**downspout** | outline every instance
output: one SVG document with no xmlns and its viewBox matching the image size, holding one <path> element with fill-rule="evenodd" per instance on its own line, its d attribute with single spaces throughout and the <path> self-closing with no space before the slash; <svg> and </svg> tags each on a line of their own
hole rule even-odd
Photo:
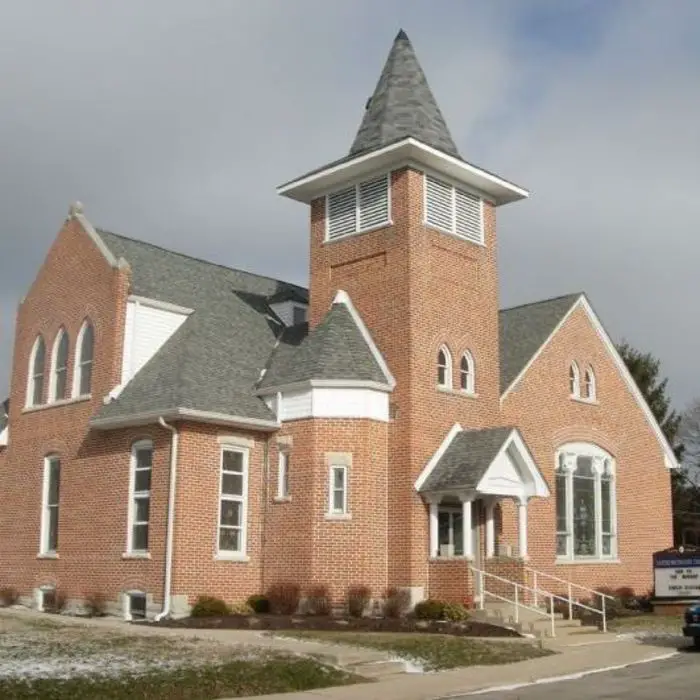
<svg viewBox="0 0 700 700">
<path fill-rule="evenodd" d="M 170 479 L 169 484 L 166 541 L 165 574 L 163 600 L 163 607 L 161 611 L 155 618 L 157 622 L 170 615 L 171 601 L 173 550 L 175 506 L 178 448 L 178 432 L 176 428 L 166 423 L 162 415 L 157 422 L 172 433 L 172 438 L 170 454 Z"/>
</svg>

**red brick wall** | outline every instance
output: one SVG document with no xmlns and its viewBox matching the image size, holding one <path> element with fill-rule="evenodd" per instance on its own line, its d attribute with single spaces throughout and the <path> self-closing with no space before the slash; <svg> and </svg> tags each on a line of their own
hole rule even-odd
<svg viewBox="0 0 700 700">
<path fill-rule="evenodd" d="M 472 574 L 465 559 L 432 559 L 429 564 L 429 583 L 428 598 L 467 605 L 473 603 L 472 583 Z"/>
<path fill-rule="evenodd" d="M 503 423 L 518 425 L 552 493 L 552 498 L 531 500 L 529 508 L 529 551 L 532 566 L 562 578 L 590 586 L 629 586 L 644 594 L 652 585 L 651 553 L 672 545 L 670 476 L 660 447 L 645 418 L 583 310 L 577 309 L 544 350 L 517 386 L 503 401 Z M 573 440 L 594 443 L 610 453 L 616 460 L 618 543 L 620 563 L 555 565 L 555 514 L 554 481 L 555 453 L 560 446 Z M 582 369 L 591 364 L 596 374 L 598 403 L 591 405 L 569 399 L 569 366 L 574 359 Z M 503 506 L 504 531 L 514 538 L 517 526 L 515 507 L 505 500 Z"/>
</svg>

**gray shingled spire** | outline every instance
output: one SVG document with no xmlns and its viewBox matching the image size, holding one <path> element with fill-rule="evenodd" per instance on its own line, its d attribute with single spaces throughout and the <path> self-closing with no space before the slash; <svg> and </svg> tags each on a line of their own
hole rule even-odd
<svg viewBox="0 0 700 700">
<path fill-rule="evenodd" d="M 406 33 L 401 29 L 396 37 L 373 95 L 368 101 L 363 119 L 350 151 L 351 156 L 376 149 L 408 137 L 412 137 L 452 156 L 459 157 L 459 153 Z"/>
</svg>

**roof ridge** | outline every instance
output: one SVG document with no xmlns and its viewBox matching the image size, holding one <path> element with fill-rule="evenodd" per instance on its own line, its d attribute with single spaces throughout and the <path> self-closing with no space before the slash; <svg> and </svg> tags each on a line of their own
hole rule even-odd
<svg viewBox="0 0 700 700">
<path fill-rule="evenodd" d="M 117 233 L 103 228 L 95 227 L 98 235 L 104 233 L 125 240 L 143 245 L 184 258 L 230 271 L 241 273 L 260 279 L 265 279 L 287 285 L 308 292 L 308 288 L 274 277 L 267 275 L 263 275 L 239 268 L 233 267 L 218 263 L 174 250 L 151 242 Z"/>
<path fill-rule="evenodd" d="M 533 306 L 541 304 L 564 299 L 568 297 L 578 297 L 585 296 L 585 292 L 571 292 L 573 293 L 564 294 L 535 301 L 528 302 L 512 306 L 499 309 L 499 314 L 505 312 L 529 306 Z"/>
</svg>

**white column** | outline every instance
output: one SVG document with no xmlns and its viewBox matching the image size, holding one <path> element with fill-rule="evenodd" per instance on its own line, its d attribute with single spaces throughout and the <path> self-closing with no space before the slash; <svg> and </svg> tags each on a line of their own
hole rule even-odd
<svg viewBox="0 0 700 700">
<path fill-rule="evenodd" d="M 524 498 L 518 501 L 518 540 L 519 558 L 526 559 L 528 555 L 528 536 L 527 499 Z"/>
<path fill-rule="evenodd" d="M 463 552 L 465 557 L 472 560 L 474 556 L 473 547 L 472 516 L 472 504 L 471 500 L 462 500 L 462 515 L 463 525 L 462 529 L 463 541 Z"/>
<path fill-rule="evenodd" d="M 495 533 L 494 512 L 496 504 L 494 500 L 489 500 L 486 505 L 486 543 L 485 541 L 486 558 L 491 558 L 495 556 Z"/>
<path fill-rule="evenodd" d="M 429 527 L 430 557 L 433 558 L 437 557 L 439 553 L 438 540 L 438 503 L 430 501 L 430 507 L 429 519 Z"/>
</svg>

